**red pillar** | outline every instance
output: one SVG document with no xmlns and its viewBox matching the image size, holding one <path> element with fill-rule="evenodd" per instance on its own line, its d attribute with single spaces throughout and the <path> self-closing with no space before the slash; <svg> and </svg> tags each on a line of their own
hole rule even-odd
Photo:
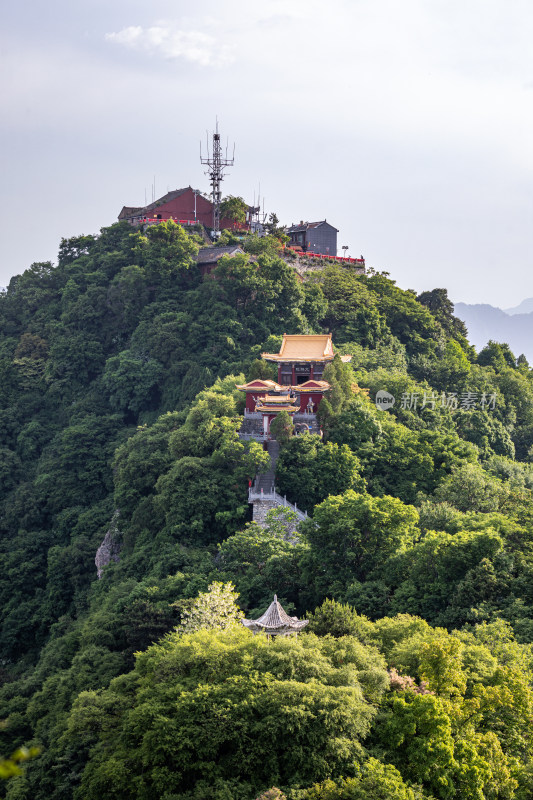
<svg viewBox="0 0 533 800">
<path fill-rule="evenodd" d="M 314 365 L 315 364 L 311 363 L 310 368 L 310 380 L 314 378 Z"/>
<path fill-rule="evenodd" d="M 278 362 L 278 378 L 277 382 L 281 385 L 281 379 L 282 381 L 281 373 L 282 367 L 281 362 Z"/>
</svg>

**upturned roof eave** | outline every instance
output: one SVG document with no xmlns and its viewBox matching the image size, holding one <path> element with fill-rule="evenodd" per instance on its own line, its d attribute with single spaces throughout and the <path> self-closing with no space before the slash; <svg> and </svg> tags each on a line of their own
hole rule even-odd
<svg viewBox="0 0 533 800">
<path fill-rule="evenodd" d="M 257 379 L 241 385 L 237 384 L 235 385 L 239 390 L 247 392 L 274 391 L 282 391 L 290 387 L 283 387 L 275 382 L 270 380 L 262 381 Z"/>
<path fill-rule="evenodd" d="M 258 623 L 256 621 L 242 620 L 243 625 L 250 630 L 256 629 L 263 632 L 267 633 L 271 632 L 296 631 L 300 630 L 308 624 L 308 620 L 299 621 L 298 624 L 289 625 L 284 623 L 284 624 L 277 626 L 269 626 Z"/>
<path fill-rule="evenodd" d="M 304 387 L 301 385 L 293 387 L 296 392 L 303 393 L 315 393 L 326 392 L 331 389 L 331 385 L 327 384 L 326 386 Z"/>
<path fill-rule="evenodd" d="M 261 353 L 261 358 L 268 361 L 291 363 L 312 362 L 322 362 L 331 361 L 334 359 L 334 355 L 327 354 L 327 355 L 309 357 L 299 356 L 284 357 L 277 354 Z"/>
</svg>

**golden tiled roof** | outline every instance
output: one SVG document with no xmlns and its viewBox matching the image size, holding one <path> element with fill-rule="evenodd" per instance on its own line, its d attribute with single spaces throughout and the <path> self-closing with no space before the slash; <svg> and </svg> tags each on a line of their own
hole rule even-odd
<svg viewBox="0 0 533 800">
<path fill-rule="evenodd" d="M 257 404 L 256 407 L 256 411 L 263 413 L 267 412 L 270 413 L 278 413 L 282 411 L 286 411 L 290 414 L 295 413 L 299 411 L 299 406 L 282 406 L 278 404 L 261 405 Z"/>
<path fill-rule="evenodd" d="M 299 405 L 294 405 L 296 402 L 296 398 L 286 395 L 282 396 L 276 395 L 267 395 L 258 399 L 256 405 L 256 410 L 262 413 L 265 412 L 277 412 L 285 410 L 289 413 L 293 413 L 299 410 Z"/>
<path fill-rule="evenodd" d="M 280 362 L 331 361 L 334 357 L 331 334 L 311 335 L 290 335 L 284 334 L 279 354 L 261 353 L 262 358 L 266 360 Z"/>
<path fill-rule="evenodd" d="M 328 382 L 320 380 L 310 379 L 306 382 L 293 387 L 294 391 L 299 392 L 323 392 L 327 391 L 332 388 Z"/>
<path fill-rule="evenodd" d="M 288 404 L 292 404 L 296 402 L 296 398 L 287 394 L 283 395 L 265 395 L 264 397 L 260 398 L 258 402 L 269 403 Z"/>
<path fill-rule="evenodd" d="M 240 385 L 236 385 L 239 390 L 246 391 L 282 391 L 286 387 L 282 387 L 274 381 L 269 379 L 265 380 L 261 379 L 254 379 L 246 384 Z"/>
</svg>

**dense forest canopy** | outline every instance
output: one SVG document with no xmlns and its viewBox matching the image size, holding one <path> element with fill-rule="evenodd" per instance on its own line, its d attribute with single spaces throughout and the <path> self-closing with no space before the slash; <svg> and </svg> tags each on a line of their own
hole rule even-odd
<svg viewBox="0 0 533 800">
<path fill-rule="evenodd" d="M 141 798 L 338 800 L 530 798 L 533 792 L 533 650 L 533 378 L 526 359 L 497 342 L 476 353 L 443 288 L 420 294 L 398 288 L 388 275 L 334 264 L 299 277 L 276 235 L 243 241 L 244 254 L 222 258 L 213 274 L 203 277 L 194 262 L 200 240 L 169 221 L 140 232 L 123 223 L 61 242 L 57 264 L 35 263 L 0 294 L 0 544 L 2 548 L 0 653 L 1 751 L 6 760 L 22 745 L 35 748 L 22 774 L 3 782 L 0 793 L 11 800 Z M 273 374 L 259 353 L 276 351 L 283 333 L 332 333 L 337 352 L 353 356 L 349 365 L 336 358 L 323 375 L 333 387 L 319 408 L 323 435 L 284 436 L 276 472 L 279 489 L 310 514 L 296 539 L 287 539 L 282 519 L 274 512 L 265 527 L 249 521 L 248 481 L 269 462 L 260 444 L 238 439 L 245 398 L 235 384 Z M 299 638 L 268 641 L 241 628 L 236 604 L 249 618 L 263 612 L 276 592 L 288 612 L 311 620 Z M 114 554 L 98 580 L 94 555 L 105 538 Z M 384 412 L 372 401 L 379 390 L 394 395 L 395 404 Z M 0 775 L 19 771 L 14 759 L 0 762 Z"/>
</svg>

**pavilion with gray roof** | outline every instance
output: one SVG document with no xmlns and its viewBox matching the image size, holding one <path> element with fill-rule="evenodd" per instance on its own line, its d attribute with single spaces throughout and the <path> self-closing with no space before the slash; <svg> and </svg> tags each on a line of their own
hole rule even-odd
<svg viewBox="0 0 533 800">
<path fill-rule="evenodd" d="M 285 636 L 296 634 L 308 624 L 309 620 L 300 620 L 296 617 L 290 617 L 285 611 L 277 599 L 277 595 L 274 595 L 274 600 L 262 616 L 255 620 L 241 619 L 242 624 L 255 634 L 263 632 L 270 636 L 280 635 Z"/>
</svg>

